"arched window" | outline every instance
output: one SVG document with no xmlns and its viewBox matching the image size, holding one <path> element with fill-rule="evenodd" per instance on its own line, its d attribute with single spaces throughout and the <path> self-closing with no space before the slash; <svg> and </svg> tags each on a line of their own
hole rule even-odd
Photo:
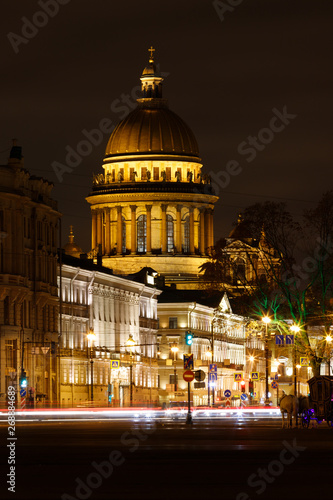
<svg viewBox="0 0 333 500">
<path fill-rule="evenodd" d="M 137 249 L 139 253 L 142 253 L 146 252 L 146 229 L 147 231 L 146 215 L 140 215 L 137 220 Z"/>
<path fill-rule="evenodd" d="M 174 223 L 173 218 L 171 215 L 167 215 L 167 252 L 169 253 L 173 251 L 174 247 Z"/>
<path fill-rule="evenodd" d="M 126 217 L 122 216 L 122 253 L 125 254 L 126 252 L 126 229 L 125 218 Z"/>
<path fill-rule="evenodd" d="M 183 252 L 185 253 L 189 253 L 190 251 L 190 219 L 188 215 L 185 219 L 184 224 L 184 229 L 183 248 Z"/>
<path fill-rule="evenodd" d="M 242 258 L 237 258 L 234 262 L 234 278 L 235 284 L 245 284 L 246 274 L 245 262 Z"/>
</svg>

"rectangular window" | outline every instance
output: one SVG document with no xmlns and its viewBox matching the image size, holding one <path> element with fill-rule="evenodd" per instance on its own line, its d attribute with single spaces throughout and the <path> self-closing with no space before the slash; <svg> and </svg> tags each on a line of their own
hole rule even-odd
<svg viewBox="0 0 333 500">
<path fill-rule="evenodd" d="M 114 182 L 115 182 L 115 169 L 112 169 L 111 176 L 111 181 Z"/>
<path fill-rule="evenodd" d="M 171 167 L 166 167 L 166 181 L 171 181 Z"/>
<path fill-rule="evenodd" d="M 169 378 L 169 383 L 173 385 L 176 383 L 177 385 L 178 383 L 178 374 L 176 374 L 176 378 L 174 374 L 171 375 L 170 373 Z"/>
<path fill-rule="evenodd" d="M 147 169 L 146 167 L 142 167 L 141 170 L 141 180 L 147 180 Z"/>
<path fill-rule="evenodd" d="M 177 329 L 177 317 L 169 317 L 169 329 Z"/>
<path fill-rule="evenodd" d="M 159 167 L 154 167 L 153 172 L 154 178 L 153 176 L 154 180 L 155 181 L 159 181 Z"/>
</svg>

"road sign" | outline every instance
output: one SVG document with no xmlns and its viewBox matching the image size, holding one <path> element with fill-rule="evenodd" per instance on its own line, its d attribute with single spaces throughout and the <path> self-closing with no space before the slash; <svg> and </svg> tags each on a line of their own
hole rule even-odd
<svg viewBox="0 0 333 500">
<path fill-rule="evenodd" d="M 310 366 L 309 358 L 305 357 L 300 357 L 300 365 L 303 366 Z"/>
<path fill-rule="evenodd" d="M 247 394 L 243 393 L 241 396 L 241 400 L 244 401 L 246 401 L 248 398 Z"/>
<path fill-rule="evenodd" d="M 24 388 L 23 387 L 20 391 L 20 396 L 22 397 L 26 397 L 26 389 Z"/>
<path fill-rule="evenodd" d="M 240 382 L 242 379 L 242 373 L 234 373 L 234 381 Z"/>
<path fill-rule="evenodd" d="M 183 378 L 186 382 L 190 382 L 193 381 L 194 377 L 194 372 L 190 370 L 186 370 L 183 374 Z"/>
<path fill-rule="evenodd" d="M 184 370 L 192 370 L 194 366 L 193 358 L 193 354 L 184 354 L 183 357 L 184 366 Z"/>
<path fill-rule="evenodd" d="M 226 408 L 227 407 L 230 407 L 231 405 L 230 401 L 228 398 L 225 403 Z"/>
<path fill-rule="evenodd" d="M 273 389 L 277 389 L 278 387 L 278 382 L 274 380 L 273 382 L 272 380 L 271 386 Z"/>
<path fill-rule="evenodd" d="M 194 388 L 205 388 L 205 382 L 194 382 Z"/>
<path fill-rule="evenodd" d="M 208 376 L 209 382 L 216 382 L 217 380 L 217 373 L 211 372 L 213 373 L 209 373 Z"/>
<path fill-rule="evenodd" d="M 111 360 L 111 369 L 119 369 L 120 365 L 120 361 L 118 360 Z"/>
<path fill-rule="evenodd" d="M 294 335 L 288 335 L 290 334 L 286 335 L 286 345 L 293 345 L 294 343 Z"/>
<path fill-rule="evenodd" d="M 209 364 L 209 372 L 212 373 L 217 373 L 217 364 L 213 363 L 215 364 Z"/>
<path fill-rule="evenodd" d="M 41 347 L 41 349 L 44 355 L 47 354 L 50 348 L 48 347 Z"/>
<path fill-rule="evenodd" d="M 206 375 L 204 371 L 202 370 L 197 370 L 193 373 L 195 373 L 195 377 L 196 381 L 201 382 L 205 380 Z"/>
<path fill-rule="evenodd" d="M 254 380 L 259 380 L 259 373 L 257 372 L 252 372 L 251 375 L 251 379 Z"/>
<path fill-rule="evenodd" d="M 224 391 L 224 395 L 227 399 L 228 398 L 231 396 L 231 390 L 228 389 Z"/>
<path fill-rule="evenodd" d="M 276 345 L 278 345 L 283 346 L 284 344 L 284 335 L 276 335 L 275 337 L 276 341 Z"/>
</svg>

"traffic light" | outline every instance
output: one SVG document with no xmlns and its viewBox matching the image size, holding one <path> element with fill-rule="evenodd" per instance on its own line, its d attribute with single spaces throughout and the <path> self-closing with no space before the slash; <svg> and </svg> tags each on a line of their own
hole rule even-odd
<svg viewBox="0 0 333 500">
<path fill-rule="evenodd" d="M 243 379 L 241 382 L 241 392 L 244 393 L 245 393 L 245 382 Z"/>
<path fill-rule="evenodd" d="M 27 379 L 26 372 L 22 370 L 20 380 L 20 387 L 22 388 L 26 388 L 27 386 Z"/>
<path fill-rule="evenodd" d="M 249 391 L 250 397 L 253 397 L 254 395 L 254 384 L 252 380 L 250 380 L 249 383 Z"/>
<path fill-rule="evenodd" d="M 192 345 L 193 338 L 193 334 L 189 331 L 186 332 L 185 342 L 186 340 L 186 345 Z"/>
</svg>

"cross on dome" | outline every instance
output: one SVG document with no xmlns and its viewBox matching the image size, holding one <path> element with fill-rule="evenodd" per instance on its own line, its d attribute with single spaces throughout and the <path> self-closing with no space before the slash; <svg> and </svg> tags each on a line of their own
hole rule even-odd
<svg viewBox="0 0 333 500">
<path fill-rule="evenodd" d="M 154 61 L 154 54 L 155 50 L 152 45 L 148 50 L 149 53 L 150 51 L 150 56 L 149 63 L 153 63 Z"/>
</svg>

